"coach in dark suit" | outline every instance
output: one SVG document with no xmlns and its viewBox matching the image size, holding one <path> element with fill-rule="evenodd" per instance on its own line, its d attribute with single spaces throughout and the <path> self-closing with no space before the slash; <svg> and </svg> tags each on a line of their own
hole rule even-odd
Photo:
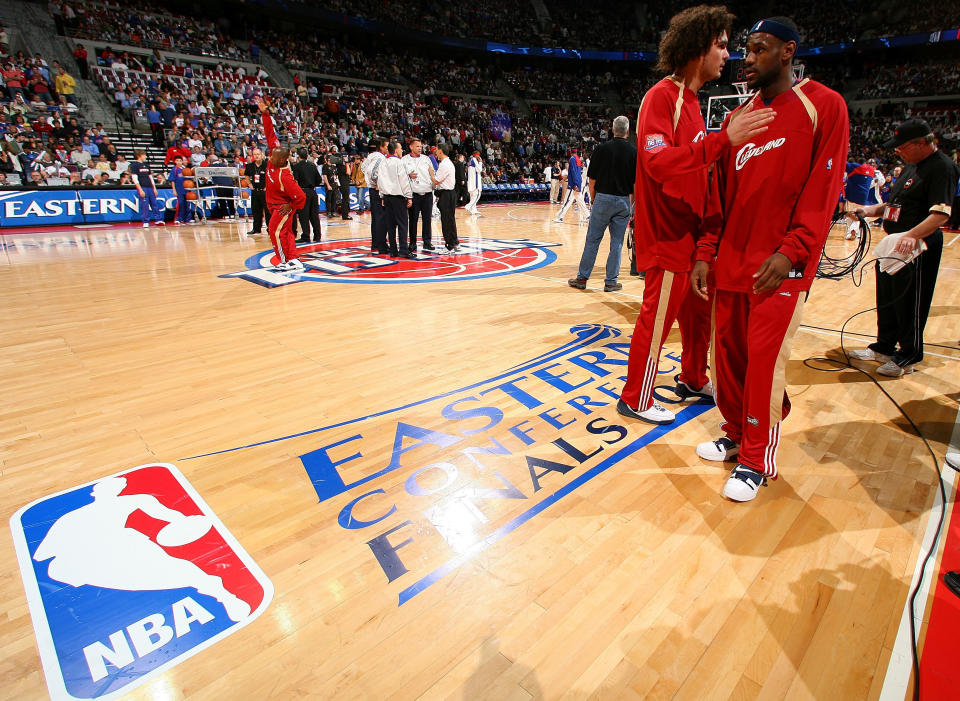
<svg viewBox="0 0 960 701">
<path fill-rule="evenodd" d="M 322 237 L 319 218 L 319 203 L 316 189 L 320 182 L 320 176 L 315 162 L 310 157 L 306 148 L 300 147 L 297 152 L 299 159 L 291 168 L 294 178 L 306 195 L 306 203 L 298 213 L 301 234 L 297 239 L 297 243 L 307 243 L 311 241 L 320 241 Z M 309 234 L 311 226 L 313 234 L 311 239 Z"/>
</svg>

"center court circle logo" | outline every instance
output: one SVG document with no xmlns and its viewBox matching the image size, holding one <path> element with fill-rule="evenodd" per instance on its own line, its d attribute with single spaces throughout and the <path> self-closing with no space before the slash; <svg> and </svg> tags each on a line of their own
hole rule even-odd
<svg viewBox="0 0 960 701">
<path fill-rule="evenodd" d="M 354 238 L 300 245 L 297 250 L 306 270 L 302 272 L 279 271 L 274 267 L 280 262 L 273 251 L 264 251 L 248 258 L 244 263 L 246 270 L 220 276 L 227 278 L 240 278 L 267 287 L 276 287 L 299 282 L 325 282 L 375 284 L 420 283 L 478 279 L 534 270 L 554 262 L 558 256 L 550 249 L 562 244 L 527 239 L 471 238 L 461 239 L 460 253 L 452 255 L 447 253 L 420 251 L 417 260 L 402 259 L 373 255 L 369 238 Z"/>
</svg>

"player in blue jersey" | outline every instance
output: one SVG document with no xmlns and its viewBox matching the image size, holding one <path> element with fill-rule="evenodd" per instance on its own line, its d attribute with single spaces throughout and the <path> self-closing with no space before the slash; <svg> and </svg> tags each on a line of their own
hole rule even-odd
<svg viewBox="0 0 960 701">
<path fill-rule="evenodd" d="M 863 164 L 847 161 L 846 166 L 846 176 L 844 194 L 847 202 L 846 210 L 851 211 L 856 208 L 880 203 L 879 188 L 877 187 L 875 161 L 871 160 Z M 849 240 L 859 237 L 859 227 L 857 219 L 849 219 L 848 228 L 845 238 Z"/>
<path fill-rule="evenodd" d="M 167 178 L 171 185 L 173 192 L 177 199 L 177 206 L 174 220 L 174 224 L 178 226 L 189 222 L 188 207 L 188 202 L 186 198 L 186 191 L 184 185 L 185 178 L 183 174 L 183 156 L 177 155 L 174 159 L 174 164 Z"/>
<path fill-rule="evenodd" d="M 573 203 L 577 204 L 581 223 L 589 220 L 590 211 L 585 202 L 584 198 L 583 175 L 583 165 L 577 149 L 572 148 L 567 170 L 567 190 L 564 202 L 554 222 L 562 223 L 564 215 Z"/>
<path fill-rule="evenodd" d="M 136 187 L 140 200 L 140 213 L 144 228 L 148 227 L 151 221 L 158 225 L 164 225 L 163 216 L 158 210 L 158 195 L 155 182 L 153 180 L 149 165 L 146 161 L 146 153 L 142 150 L 135 150 L 135 159 L 127 169 L 130 174 Z"/>
</svg>

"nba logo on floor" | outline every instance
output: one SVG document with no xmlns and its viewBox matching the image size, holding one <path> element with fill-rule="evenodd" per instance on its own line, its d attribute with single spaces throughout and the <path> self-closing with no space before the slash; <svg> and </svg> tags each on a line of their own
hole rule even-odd
<svg viewBox="0 0 960 701">
<path fill-rule="evenodd" d="M 264 611 L 273 595 L 273 585 L 173 464 L 146 465 L 41 499 L 17 511 L 10 523 L 46 678 L 52 699 L 112 699 L 247 625 Z"/>
</svg>

